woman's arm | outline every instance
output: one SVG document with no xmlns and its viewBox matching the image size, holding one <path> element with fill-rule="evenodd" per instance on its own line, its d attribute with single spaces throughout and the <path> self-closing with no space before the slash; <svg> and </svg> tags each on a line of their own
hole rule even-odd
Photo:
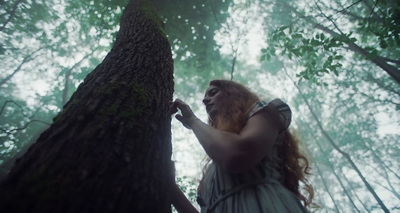
<svg viewBox="0 0 400 213">
<path fill-rule="evenodd" d="M 231 172 L 238 173 L 243 172 L 252 168 L 258 164 L 267 154 L 271 149 L 274 142 L 278 134 L 278 128 L 277 126 L 267 112 L 262 111 L 252 116 L 239 134 L 232 133 L 218 130 L 206 124 L 200 120 L 194 115 L 189 106 L 180 100 L 176 100 L 172 105 L 171 112 L 176 112 L 175 108 L 180 109 L 182 114 L 183 115 L 176 115 L 177 119 L 182 122 L 184 126 L 191 128 L 208 155 L 219 165 Z"/>
<path fill-rule="evenodd" d="M 194 207 L 186 197 L 185 195 L 180 189 L 176 183 L 173 183 L 173 184 L 170 189 L 170 198 L 171 202 L 177 210 L 180 213 L 198 213 L 197 209 Z"/>
</svg>

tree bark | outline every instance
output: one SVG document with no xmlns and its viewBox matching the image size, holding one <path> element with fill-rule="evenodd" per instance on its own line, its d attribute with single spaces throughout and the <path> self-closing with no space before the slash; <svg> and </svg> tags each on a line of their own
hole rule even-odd
<svg viewBox="0 0 400 213">
<path fill-rule="evenodd" d="M 167 198 L 166 181 L 170 174 L 171 142 L 169 105 L 173 91 L 173 64 L 170 46 L 164 32 L 161 20 L 155 13 L 153 5 L 145 0 L 132 0 L 126 8 L 122 16 L 120 29 L 113 47 L 102 63 L 91 72 L 73 95 L 60 114 L 54 119 L 54 123 L 41 135 L 37 141 L 17 163 L 0 187 L 0 212 L 171 212 L 170 204 Z"/>
<path fill-rule="evenodd" d="M 73 70 L 79 66 L 80 66 L 81 63 L 88 58 L 94 53 L 96 49 L 93 49 L 91 53 L 86 54 L 81 60 L 77 62 L 70 68 L 66 71 L 64 79 L 64 87 L 62 97 L 62 106 L 63 106 L 67 103 L 68 99 L 68 95 L 70 82 L 70 78 Z"/>
</svg>

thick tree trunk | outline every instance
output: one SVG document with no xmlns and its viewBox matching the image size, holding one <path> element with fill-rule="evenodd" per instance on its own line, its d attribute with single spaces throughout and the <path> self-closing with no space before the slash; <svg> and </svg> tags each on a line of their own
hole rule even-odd
<svg viewBox="0 0 400 213">
<path fill-rule="evenodd" d="M 37 141 L 17 163 L 0 187 L 0 212 L 157 212 L 171 212 L 165 188 L 170 169 L 171 143 L 169 105 L 173 91 L 173 62 L 169 44 L 162 28 L 162 23 L 155 13 L 151 4 L 144 0 L 130 1 L 122 16 L 120 30 L 113 48 L 101 64 L 82 83 L 48 130 L 43 133 Z"/>
<path fill-rule="evenodd" d="M 81 65 L 82 62 L 88 58 L 95 52 L 97 48 L 96 48 L 92 50 L 91 53 L 86 54 L 81 60 L 77 62 L 70 68 L 66 71 L 64 79 L 64 87 L 62 97 L 62 106 L 63 106 L 67 103 L 68 99 L 68 95 L 70 82 L 70 78 L 72 74 L 72 71 L 76 68 Z"/>
</svg>

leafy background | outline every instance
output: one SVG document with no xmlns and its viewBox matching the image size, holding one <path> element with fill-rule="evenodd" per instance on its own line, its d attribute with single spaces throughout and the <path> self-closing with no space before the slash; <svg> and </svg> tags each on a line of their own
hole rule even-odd
<svg viewBox="0 0 400 213">
<path fill-rule="evenodd" d="M 185 100 L 204 122 L 207 118 L 201 99 L 209 81 L 216 78 L 232 79 L 246 85 L 263 98 L 279 97 L 290 103 L 294 116 L 291 128 L 303 142 L 303 149 L 308 153 L 313 165 L 313 175 L 309 178 L 315 189 L 315 201 L 321 208 L 316 212 L 400 212 L 400 163 L 399 158 L 400 116 L 400 2 L 393 0 L 332 0 L 328 1 L 312 0 L 282 0 L 278 1 L 260 0 L 214 0 L 202 1 L 154 0 L 165 27 L 171 46 L 175 63 L 175 97 Z M 119 27 L 119 19 L 128 0 L 79 1 L 75 0 L 2 0 L 0 10 L 0 171 L 1 179 L 8 172 L 16 158 L 22 154 L 49 125 L 86 75 L 100 63 L 111 47 Z M 174 152 L 173 157 L 177 170 L 177 181 L 195 204 L 196 189 L 205 154 L 192 133 L 173 120 L 172 126 Z"/>
</svg>

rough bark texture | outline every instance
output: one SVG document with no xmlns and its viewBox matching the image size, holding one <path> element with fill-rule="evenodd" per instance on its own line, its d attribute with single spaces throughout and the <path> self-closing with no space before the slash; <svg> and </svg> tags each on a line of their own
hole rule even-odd
<svg viewBox="0 0 400 213">
<path fill-rule="evenodd" d="M 173 91 L 173 63 L 170 47 L 162 28 L 162 23 L 154 12 L 152 5 L 144 0 L 130 1 L 121 19 L 121 27 L 113 48 L 101 64 L 83 82 L 51 126 L 16 164 L 6 179 L 0 186 L 0 212 L 155 212 L 171 212 L 170 205 L 166 197 L 165 182 L 170 170 L 171 143 L 169 105 Z"/>
</svg>

